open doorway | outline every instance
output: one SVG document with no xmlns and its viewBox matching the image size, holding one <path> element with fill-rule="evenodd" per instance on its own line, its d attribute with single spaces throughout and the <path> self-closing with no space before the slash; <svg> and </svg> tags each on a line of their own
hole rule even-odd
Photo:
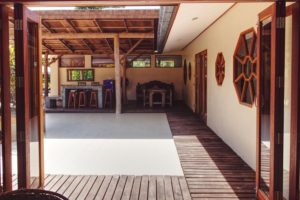
<svg viewBox="0 0 300 200">
<path fill-rule="evenodd" d="M 203 121 L 207 122 L 207 50 L 205 50 L 195 55 L 196 63 L 196 85 L 195 89 L 196 105 L 196 112 L 200 117 Z"/>
</svg>

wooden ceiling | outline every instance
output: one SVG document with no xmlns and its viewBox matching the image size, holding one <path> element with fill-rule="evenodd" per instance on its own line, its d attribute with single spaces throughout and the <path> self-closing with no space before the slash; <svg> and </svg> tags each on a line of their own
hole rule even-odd
<svg viewBox="0 0 300 200">
<path fill-rule="evenodd" d="M 91 33 L 109 33 L 140 34 L 140 33 L 153 34 L 155 38 L 145 38 L 141 40 L 140 38 L 120 38 L 120 54 L 126 54 L 133 46 L 134 48 L 133 54 L 152 53 L 157 49 L 157 30 L 159 14 L 159 10 L 69 10 L 67 11 L 35 11 L 35 13 L 41 17 L 42 27 L 42 35 L 52 35 L 64 33 L 80 33 L 84 34 Z M 113 38 L 85 39 L 80 38 L 76 39 L 73 39 L 69 38 L 51 39 L 43 38 L 42 42 L 43 48 L 43 53 L 56 54 L 54 55 L 71 54 L 113 54 Z M 10 18 L 10 39 L 13 40 L 14 31 L 14 22 L 13 17 Z"/>
<path fill-rule="evenodd" d="M 45 11 L 38 13 L 42 18 L 42 33 L 52 34 L 59 33 L 152 33 L 157 34 L 157 26 L 159 14 L 158 11 L 151 10 L 147 15 L 147 11 L 129 10 L 123 13 L 116 11 L 111 11 L 107 12 L 99 11 L 103 15 L 95 13 L 98 11 L 67 11 L 68 14 L 62 11 Z M 98 39 L 72 39 L 66 38 L 64 39 L 43 39 L 43 53 L 48 52 L 51 54 L 108 54 L 113 53 L 113 39 L 108 38 Z M 152 53 L 156 48 L 156 37 L 153 39 L 143 39 L 135 49 L 133 53 Z M 120 39 L 120 49 L 121 53 L 125 53 L 139 41 L 139 39 L 128 38 L 130 39 Z"/>
</svg>

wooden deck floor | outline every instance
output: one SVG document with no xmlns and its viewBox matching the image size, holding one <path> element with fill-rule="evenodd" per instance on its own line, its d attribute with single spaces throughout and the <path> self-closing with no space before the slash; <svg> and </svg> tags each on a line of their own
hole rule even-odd
<svg viewBox="0 0 300 200">
<path fill-rule="evenodd" d="M 255 172 L 215 134 L 207 128 L 205 124 L 199 120 L 200 119 L 190 112 L 172 112 L 167 114 L 169 122 L 171 128 L 186 180 L 188 184 L 189 190 L 193 199 L 255 199 Z"/>
<path fill-rule="evenodd" d="M 59 193 L 72 200 L 119 200 L 187 200 L 191 200 L 191 198 L 185 178 L 181 176 L 78 176 L 56 175 L 48 175 L 45 179 L 45 189 Z M 33 180 L 32 184 L 34 185 L 35 181 Z"/>
</svg>

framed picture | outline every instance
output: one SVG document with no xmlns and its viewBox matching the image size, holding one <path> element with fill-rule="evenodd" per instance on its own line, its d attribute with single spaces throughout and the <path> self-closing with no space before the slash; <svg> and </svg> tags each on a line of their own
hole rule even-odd
<svg viewBox="0 0 300 200">
<path fill-rule="evenodd" d="M 92 67 L 96 68 L 100 67 L 98 68 L 113 68 L 114 66 L 114 62 L 113 58 L 107 56 L 95 55 L 96 56 L 92 56 L 91 62 Z"/>
<path fill-rule="evenodd" d="M 65 55 L 67 56 L 62 56 L 59 60 L 59 67 L 74 68 L 85 67 L 85 56 L 83 55 Z"/>
</svg>

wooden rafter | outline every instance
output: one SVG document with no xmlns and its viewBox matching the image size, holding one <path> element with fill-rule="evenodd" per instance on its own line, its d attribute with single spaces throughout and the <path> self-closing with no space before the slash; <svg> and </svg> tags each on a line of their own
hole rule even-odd
<svg viewBox="0 0 300 200">
<path fill-rule="evenodd" d="M 127 54 L 125 54 L 120 58 L 123 59 L 127 57 L 127 56 L 133 52 L 136 48 L 143 40 L 143 38 L 139 39 L 126 53 Z"/>
<path fill-rule="evenodd" d="M 69 25 L 70 25 L 73 31 L 77 33 L 81 33 L 81 31 L 80 31 L 75 27 L 70 19 L 65 19 L 65 22 Z M 86 39 L 82 39 L 81 41 L 85 44 L 88 49 L 90 49 L 90 50 L 93 54 L 95 51 L 95 50 Z"/>
<path fill-rule="evenodd" d="M 127 20 L 125 19 L 123 20 L 126 31 L 127 32 L 129 32 L 129 29 L 127 24 Z M 129 39 L 130 46 L 132 47 L 133 45 L 132 41 L 133 40 Z"/>
<path fill-rule="evenodd" d="M 133 38 L 154 39 L 154 33 L 44 33 L 43 35 L 43 39 L 89 39 L 114 38 L 118 36 L 120 38 L 126 38 L 124 39 Z"/>
<path fill-rule="evenodd" d="M 104 32 L 101 26 L 98 21 L 99 20 L 94 20 L 94 22 L 97 26 L 100 33 L 104 33 Z M 107 45 L 111 50 L 113 52 L 114 51 L 113 48 L 108 41 L 107 37 L 106 39 L 105 37 L 105 41 Z"/>
<path fill-rule="evenodd" d="M 61 38 L 59 39 L 58 39 L 67 49 L 73 53 L 74 53 L 74 52 L 73 48 L 69 45 Z M 47 25 L 42 19 L 42 23 L 45 28 L 50 32 L 52 33 L 56 33 L 56 31 L 52 30 L 49 25 Z"/>
</svg>

